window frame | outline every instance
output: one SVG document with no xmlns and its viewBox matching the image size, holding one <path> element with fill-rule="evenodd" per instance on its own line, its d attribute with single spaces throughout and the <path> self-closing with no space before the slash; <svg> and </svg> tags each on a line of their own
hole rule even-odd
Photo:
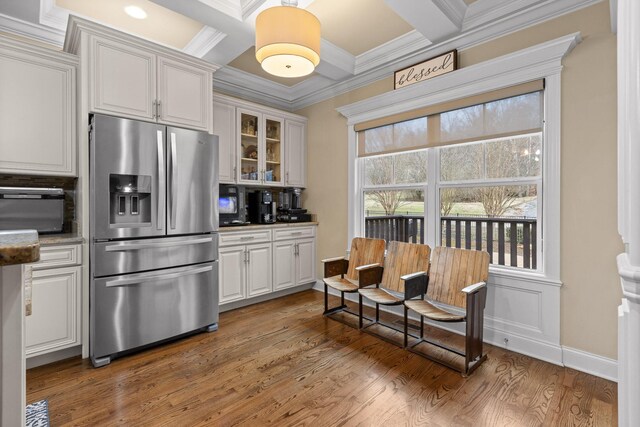
<svg viewBox="0 0 640 427">
<path fill-rule="evenodd" d="M 361 173 L 357 156 L 357 137 L 355 124 L 453 100 L 466 96 L 471 96 L 524 83 L 541 78 L 545 79 L 543 138 L 544 143 L 542 179 L 543 183 L 542 214 L 544 221 L 540 243 L 542 269 L 535 271 L 526 271 L 522 269 L 507 269 L 490 266 L 490 274 L 496 278 L 512 278 L 550 286 L 561 286 L 560 273 L 560 254 L 561 232 L 560 228 L 561 154 L 561 59 L 579 40 L 575 34 L 535 47 L 535 55 L 528 55 L 526 50 L 492 60 L 479 66 L 473 66 L 417 85 L 413 91 L 397 91 L 387 92 L 370 99 L 338 108 L 338 112 L 347 117 L 348 153 L 348 233 L 345 240 L 347 251 L 352 238 L 361 233 L 363 221 L 360 214 L 362 202 L 357 185 Z M 426 218 L 425 243 L 436 247 L 436 219 L 432 216 Z M 428 185 L 427 200 L 435 200 L 435 185 Z M 435 156 L 428 156 L 428 168 L 433 174 L 436 166 Z"/>
<path fill-rule="evenodd" d="M 492 178 L 450 181 L 441 181 L 440 168 L 440 156 L 442 150 L 454 146 L 461 146 L 488 142 L 494 140 L 509 139 L 505 137 L 454 144 L 371 156 L 356 157 L 359 173 L 357 183 L 363 183 L 357 186 L 360 210 L 355 213 L 359 216 L 357 236 L 365 236 L 366 232 L 365 207 L 365 193 L 369 191 L 402 190 L 421 189 L 424 193 L 424 206 L 425 242 L 431 246 L 442 246 L 442 227 L 440 203 L 440 190 L 448 188 L 474 188 L 496 186 L 533 185 L 537 186 L 537 227 L 539 231 L 536 237 L 536 256 L 539 261 L 536 269 L 496 264 L 491 264 L 490 269 L 507 273 L 512 272 L 543 273 L 545 264 L 543 257 L 544 231 L 543 207 L 544 201 L 543 173 L 545 164 L 544 155 L 546 148 L 544 125 L 541 134 L 541 170 L 539 175 L 532 177 L 500 178 Z M 425 183 L 411 184 L 366 185 L 364 162 L 373 157 L 390 156 L 424 150 L 427 154 L 427 179 Z M 521 137 L 524 135 L 516 135 L 513 137 Z M 543 91 L 543 101 L 546 96 Z M 428 190 L 433 187 L 433 191 Z"/>
</svg>

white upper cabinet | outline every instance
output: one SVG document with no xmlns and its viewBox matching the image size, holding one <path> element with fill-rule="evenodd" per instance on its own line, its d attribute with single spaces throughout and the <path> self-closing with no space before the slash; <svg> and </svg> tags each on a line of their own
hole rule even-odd
<svg viewBox="0 0 640 427">
<path fill-rule="evenodd" d="M 208 70 L 162 57 L 158 57 L 158 113 L 160 122 L 166 124 L 186 127 L 208 131 L 211 127 L 212 116 L 211 112 L 212 104 L 212 75 Z"/>
<path fill-rule="evenodd" d="M 0 37 L 0 173 L 18 174 L 76 176 L 76 75 L 77 59 L 70 55 L 26 43 L 19 42 L 9 38 Z"/>
<path fill-rule="evenodd" d="M 93 37 L 89 87 L 91 96 L 90 101 L 92 112 L 103 113 L 139 119 L 155 120 L 156 86 L 156 55 L 150 51 L 100 37 Z"/>
<path fill-rule="evenodd" d="M 65 51 L 79 55 L 81 59 L 81 68 L 88 71 L 86 75 L 89 90 L 88 111 L 141 120 L 152 121 L 169 125 L 212 132 L 212 75 L 217 66 L 184 53 L 77 17 L 71 17 L 64 47 Z"/>
<path fill-rule="evenodd" d="M 256 186 L 275 186 L 304 187 L 306 171 L 306 121 L 304 117 L 215 93 L 213 112 L 213 133 L 219 136 L 220 154 L 219 179 L 221 183 L 238 183 Z M 292 163 L 288 164 L 290 158 Z"/>
<path fill-rule="evenodd" d="M 285 123 L 286 150 L 285 159 L 285 185 L 291 187 L 306 187 L 306 124 L 288 120 Z"/>
<path fill-rule="evenodd" d="M 218 102 L 214 96 L 213 111 L 213 133 L 219 137 L 219 183 L 235 183 L 236 179 L 236 125 L 235 127 L 236 114 L 234 106 L 224 102 Z"/>
</svg>

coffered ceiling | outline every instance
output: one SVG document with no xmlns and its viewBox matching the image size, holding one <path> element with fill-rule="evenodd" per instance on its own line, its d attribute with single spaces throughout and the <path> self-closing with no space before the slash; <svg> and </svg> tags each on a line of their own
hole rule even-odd
<svg viewBox="0 0 640 427">
<path fill-rule="evenodd" d="M 264 9 L 281 4 L 279 0 L 0 0 L 0 30 L 27 36 L 58 46 L 62 46 L 68 14 L 75 14 L 186 52 L 222 67 L 214 75 L 214 86 L 216 90 L 282 108 L 294 110 L 391 75 L 396 70 L 455 48 L 461 50 L 534 24 L 604 0 L 298 0 L 298 7 L 307 9 L 319 18 L 322 30 L 321 61 L 315 72 L 307 77 L 295 79 L 278 78 L 265 73 L 254 58 L 255 18 Z M 124 13 L 124 6 L 136 5 L 147 12 L 147 19 L 135 19 Z"/>
</svg>

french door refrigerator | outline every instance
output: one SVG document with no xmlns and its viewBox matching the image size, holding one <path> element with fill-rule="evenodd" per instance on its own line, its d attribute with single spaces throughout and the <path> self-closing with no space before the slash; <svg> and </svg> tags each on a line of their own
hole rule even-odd
<svg viewBox="0 0 640 427">
<path fill-rule="evenodd" d="M 218 171 L 218 137 L 206 133 L 102 115 L 92 115 L 90 126 L 90 354 L 94 366 L 103 366 L 122 353 L 198 330 L 216 330 L 218 319 Z"/>
</svg>

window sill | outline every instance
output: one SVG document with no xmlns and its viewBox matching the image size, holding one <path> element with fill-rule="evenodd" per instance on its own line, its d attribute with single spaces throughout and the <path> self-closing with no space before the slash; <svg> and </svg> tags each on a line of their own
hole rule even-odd
<svg viewBox="0 0 640 427">
<path fill-rule="evenodd" d="M 490 265 L 489 269 L 490 277 L 495 277 L 507 279 L 515 279 L 521 281 L 534 282 L 540 284 L 557 287 L 560 287 L 564 284 L 559 280 L 553 278 L 547 277 L 544 273 L 535 271 L 525 271 L 521 269 L 510 268 L 506 268 L 499 266 Z"/>
</svg>

